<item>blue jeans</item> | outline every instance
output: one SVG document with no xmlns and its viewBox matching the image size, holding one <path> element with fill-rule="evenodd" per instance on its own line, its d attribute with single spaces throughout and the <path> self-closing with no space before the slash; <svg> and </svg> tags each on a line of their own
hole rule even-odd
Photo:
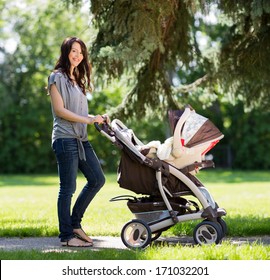
<svg viewBox="0 0 270 280">
<path fill-rule="evenodd" d="M 79 159 L 79 156 L 77 139 L 73 138 L 62 138 L 54 141 L 52 146 L 56 156 L 58 167 L 58 171 L 60 182 L 60 186 L 57 205 L 58 209 L 59 230 L 60 232 L 59 236 L 61 242 L 69 240 L 74 237 L 73 229 L 81 228 L 81 222 L 84 214 L 88 206 L 94 197 L 104 184 L 105 182 L 105 178 L 99 161 L 91 145 L 88 141 L 82 143 L 85 149 L 86 161 Z M 75 203 L 71 213 L 71 205 L 72 197 L 76 189 L 76 182 L 78 169 L 83 173 L 87 181 L 84 187 L 80 193 Z"/>
</svg>

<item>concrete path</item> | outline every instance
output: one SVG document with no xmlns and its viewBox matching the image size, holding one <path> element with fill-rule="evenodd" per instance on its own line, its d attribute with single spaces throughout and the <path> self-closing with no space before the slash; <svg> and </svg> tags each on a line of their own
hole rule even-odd
<svg viewBox="0 0 270 280">
<path fill-rule="evenodd" d="M 61 246 L 59 239 L 56 237 L 33 237 L 28 238 L 0 238 L 0 250 L 30 250 L 35 249 L 33 250 L 50 251 L 57 251 L 61 250 L 61 251 L 73 249 L 79 249 L 77 248 L 73 248 L 69 247 Z M 113 237 L 106 237 L 100 236 L 102 237 L 92 237 L 95 246 L 88 248 L 78 248 L 81 249 L 96 249 L 107 248 L 126 249 L 125 245 L 122 243 L 121 238 Z"/>
<path fill-rule="evenodd" d="M 42 238 L 38 237 L 29 238 L 0 238 L 0 251 L 3 250 L 9 251 L 14 250 L 30 250 L 53 251 L 76 250 L 79 248 L 64 247 L 61 246 L 58 237 L 46 237 Z M 94 246 L 90 248 L 80 248 L 86 250 L 95 250 L 106 248 L 123 249 L 127 249 L 123 243 L 120 237 L 112 237 L 98 236 L 92 238 L 94 242 Z M 240 245 L 250 243 L 260 243 L 266 245 L 270 245 L 270 236 L 259 236 L 255 237 L 250 237 L 246 238 L 242 237 L 224 238 L 222 242 L 228 241 L 236 245 Z M 184 237 L 173 237 L 169 238 L 161 237 L 154 243 L 158 244 L 160 243 L 164 243 L 174 246 L 172 245 L 180 244 L 184 246 L 191 246 L 195 244 L 192 237 L 182 236 Z"/>
</svg>

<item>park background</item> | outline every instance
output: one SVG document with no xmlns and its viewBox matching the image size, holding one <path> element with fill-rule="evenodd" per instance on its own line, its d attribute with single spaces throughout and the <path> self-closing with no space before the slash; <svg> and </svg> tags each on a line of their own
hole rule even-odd
<svg viewBox="0 0 270 280">
<path fill-rule="evenodd" d="M 18 200 L 29 198 L 35 205 L 40 205 L 41 214 L 47 204 L 47 187 L 54 186 L 53 193 L 55 199 L 57 191 L 57 170 L 55 158 L 51 148 L 52 118 L 50 100 L 46 90 L 47 80 L 59 55 L 59 47 L 66 36 L 78 36 L 87 43 L 93 70 L 94 93 L 88 95 L 90 114 L 108 113 L 113 118 L 118 118 L 134 131 L 138 138 L 145 143 L 154 140 L 163 141 L 171 136 L 167 113 L 169 109 L 181 109 L 188 103 L 200 114 L 209 118 L 225 136 L 212 151 L 217 170 L 202 177 L 210 181 L 210 189 L 215 189 L 219 196 L 232 203 L 237 210 L 228 219 L 232 227 L 231 235 L 266 234 L 269 230 L 265 223 L 269 218 L 268 202 L 264 195 L 268 190 L 270 159 L 269 155 L 270 145 L 269 80 L 270 2 L 261 0 L 237 1 L 218 0 L 214 1 L 200 0 L 132 1 L 125 0 L 107 1 L 103 0 L 81 1 L 52 1 L 48 0 L 36 1 L 27 0 L 17 1 L 0 0 L 0 98 L 0 172 L 3 198 L 9 198 L 0 212 L 7 218 L 6 213 L 16 210 L 16 205 L 11 205 L 10 194 L 18 194 Z M 101 161 L 110 186 L 115 177 L 120 155 L 119 150 L 97 132 L 93 126 L 89 126 L 89 139 Z M 47 212 L 42 226 L 30 224 L 36 219 L 26 219 L 31 229 L 21 227 L 23 219 L 12 220 L 13 225 L 3 224 L 2 235 L 20 236 L 57 235 L 56 220 Z M 242 207 L 237 204 L 246 194 L 245 211 L 241 213 Z M 38 197 L 44 196 L 43 205 L 32 196 L 37 191 Z M 114 228 L 102 234 L 114 234 L 120 230 Z M 113 213 L 121 211 L 117 206 L 109 206 Z M 20 195 L 13 187 L 18 185 L 26 187 L 20 189 Z M 224 188 L 223 182 L 233 183 L 229 189 Z M 100 225 L 95 225 L 95 233 L 101 233 Z M 254 227 L 250 227 L 251 220 L 256 223 Z M 269 251 L 264 258 L 269 259 Z M 172 232 L 178 234 L 182 229 Z M 40 187 L 34 191 L 33 186 Z M 261 203 L 262 207 L 256 208 Z"/>
<path fill-rule="evenodd" d="M 59 47 L 66 36 L 77 36 L 82 38 L 89 48 L 93 71 L 94 92 L 89 98 L 89 112 L 95 114 L 108 112 L 112 117 L 119 118 L 134 130 L 139 139 L 146 143 L 152 140 L 163 141 L 170 136 L 167 113 L 168 109 L 182 108 L 189 103 L 198 113 L 210 118 L 225 136 L 213 151 L 217 168 L 268 170 L 270 166 L 270 160 L 269 91 L 269 5 L 267 1 L 237 1 L 238 5 L 225 1 L 113 1 L 110 7 L 111 1 L 5 1 L 1 0 L 0 43 L 0 144 L 1 148 L 0 173 L 41 173 L 56 172 L 55 160 L 50 146 L 52 123 L 50 100 L 46 90 L 47 78 L 52 70 L 59 55 Z M 94 128 L 89 126 L 89 138 L 102 162 L 105 171 L 113 172 L 116 168 L 119 152 L 107 140 L 98 135 Z"/>
</svg>

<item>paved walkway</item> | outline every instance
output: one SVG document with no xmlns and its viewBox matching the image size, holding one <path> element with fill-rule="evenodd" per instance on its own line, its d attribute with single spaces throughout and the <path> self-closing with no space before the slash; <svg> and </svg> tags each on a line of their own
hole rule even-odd
<svg viewBox="0 0 270 280">
<path fill-rule="evenodd" d="M 42 238 L 38 237 L 31 238 L 0 238 L 0 250 L 29 250 L 54 251 L 75 249 L 77 250 L 78 248 L 63 247 L 61 246 L 57 237 L 46 237 Z M 120 237 L 112 237 L 98 236 L 92 238 L 94 242 L 94 246 L 90 248 L 79 248 L 82 249 L 92 250 L 106 248 L 123 249 L 127 249 L 123 243 Z M 261 243 L 266 245 L 270 245 L 270 236 L 259 236 L 255 237 L 250 237 L 246 238 L 242 237 L 224 238 L 222 242 L 228 241 L 235 245 L 239 245 L 256 242 Z M 192 237 L 182 236 L 184 237 L 176 237 L 166 238 L 160 237 L 155 243 L 166 243 L 170 245 L 182 244 L 184 246 L 193 246 L 194 242 Z"/>
<path fill-rule="evenodd" d="M 59 239 L 56 237 L 32 237 L 28 238 L 0 238 L 0 250 L 32 250 L 32 249 L 44 251 L 56 251 L 63 250 L 78 249 L 78 248 L 74 248 L 61 246 Z M 106 237 L 102 236 L 100 237 L 92 237 L 94 244 L 94 246 L 90 248 L 79 248 L 81 249 L 92 249 L 109 248 L 126 249 L 125 245 L 122 243 L 121 238 L 113 237 Z"/>
</svg>

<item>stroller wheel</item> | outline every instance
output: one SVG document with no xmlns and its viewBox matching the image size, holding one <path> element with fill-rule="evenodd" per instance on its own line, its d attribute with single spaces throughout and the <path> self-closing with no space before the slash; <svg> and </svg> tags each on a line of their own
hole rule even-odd
<svg viewBox="0 0 270 280">
<path fill-rule="evenodd" d="M 147 223 L 143 221 L 138 219 L 134 219 L 125 224 L 121 232 L 121 238 L 126 247 L 133 249 L 140 248 L 144 248 L 150 244 L 151 242 L 152 235 L 151 234 L 151 230 Z"/>
<path fill-rule="evenodd" d="M 197 225 L 194 230 L 193 235 L 194 240 L 196 244 L 201 244 L 199 245 L 206 244 L 212 244 L 214 243 L 219 244 L 221 241 L 224 235 L 221 225 L 219 223 L 211 222 L 212 221 L 205 220 Z"/>
<path fill-rule="evenodd" d="M 228 230 L 228 229 L 227 225 L 224 219 L 223 219 L 219 217 L 220 218 L 217 218 L 218 223 L 220 224 L 222 229 L 223 235 L 224 238 L 227 234 Z"/>
</svg>

